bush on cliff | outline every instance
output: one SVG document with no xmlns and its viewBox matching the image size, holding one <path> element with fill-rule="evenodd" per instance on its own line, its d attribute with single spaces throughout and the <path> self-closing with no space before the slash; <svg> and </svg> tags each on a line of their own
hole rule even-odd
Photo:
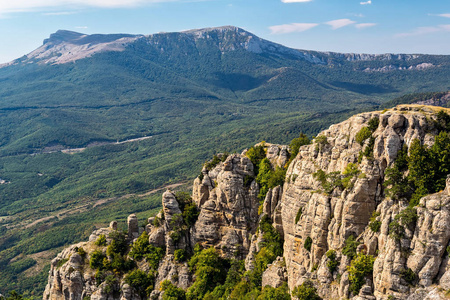
<svg viewBox="0 0 450 300">
<path fill-rule="evenodd" d="M 192 272 L 195 271 L 195 281 L 191 287 L 186 291 L 186 299 L 191 300 L 202 299 L 206 293 L 212 291 L 214 287 L 220 284 L 223 284 L 226 278 L 228 267 L 229 269 L 229 264 L 225 259 L 221 258 L 218 252 L 213 248 L 208 248 L 194 254 L 194 255 L 190 260 L 188 264 Z"/>
<path fill-rule="evenodd" d="M 175 286 L 168 280 L 165 280 L 161 282 L 161 290 L 164 292 L 162 296 L 162 300 L 185 300 L 186 298 L 185 291 L 182 289 Z"/>
<path fill-rule="evenodd" d="M 349 273 L 350 289 L 354 295 L 358 295 L 359 291 L 365 282 L 365 277 L 371 275 L 373 271 L 373 267 L 375 259 L 372 255 L 366 255 L 362 253 L 359 253 L 356 258 L 352 260 L 351 265 L 347 269 Z"/>
<path fill-rule="evenodd" d="M 295 297 L 299 300 L 321 300 L 317 293 L 317 289 L 316 289 L 311 281 L 308 280 L 299 286 L 295 287 L 291 295 Z"/>
<path fill-rule="evenodd" d="M 128 284 L 138 293 L 141 298 L 141 299 L 145 299 L 150 293 L 153 289 L 153 288 L 155 277 L 153 273 L 148 274 L 143 271 L 139 269 L 136 269 L 125 276 L 124 281 Z"/>
</svg>

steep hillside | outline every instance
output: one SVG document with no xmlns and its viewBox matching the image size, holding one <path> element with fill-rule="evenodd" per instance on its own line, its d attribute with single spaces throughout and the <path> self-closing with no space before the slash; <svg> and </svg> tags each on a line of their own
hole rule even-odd
<svg viewBox="0 0 450 300">
<path fill-rule="evenodd" d="M 188 194 L 166 191 L 161 198 L 163 208 L 157 216 L 149 218 L 146 227 L 139 227 L 136 215 L 129 215 L 127 233 L 119 232 L 115 221 L 109 227 L 95 231 L 87 241 L 67 248 L 53 260 L 44 299 L 109 299 L 292 299 L 445 299 L 449 284 L 450 269 L 448 255 L 449 236 L 450 164 L 448 154 L 450 147 L 450 117 L 445 109 L 428 106 L 408 105 L 388 110 L 359 114 L 320 133 L 310 145 L 304 135 L 287 146 L 263 143 L 246 150 L 241 154 L 219 155 L 204 165 L 201 175 L 195 179 L 191 198 Z"/>
</svg>

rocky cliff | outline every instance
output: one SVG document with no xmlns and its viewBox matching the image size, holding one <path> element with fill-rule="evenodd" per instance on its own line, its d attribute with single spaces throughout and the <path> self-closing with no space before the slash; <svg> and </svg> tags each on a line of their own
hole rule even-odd
<svg viewBox="0 0 450 300">
<path fill-rule="evenodd" d="M 205 165 L 200 176 L 194 182 L 191 198 L 169 191 L 162 196 L 162 211 L 155 217 L 149 218 L 146 228 L 138 228 L 135 215 L 128 217 L 128 230 L 123 239 L 132 249 L 122 251 L 123 269 L 111 267 L 115 262 L 112 248 L 117 244 L 116 223 L 112 223 L 108 229 L 100 229 L 92 234 L 89 241 L 67 248 L 53 260 L 44 299 L 131 299 L 146 298 L 181 299 L 185 296 L 169 298 L 166 280 L 170 281 L 170 288 L 186 290 L 201 279 L 198 271 L 199 263 L 187 263 L 187 257 L 197 257 L 200 249 L 214 249 L 223 260 L 246 262 L 240 278 L 224 299 L 247 299 L 245 295 L 235 296 L 242 282 L 250 282 L 258 270 L 260 283 L 279 289 L 287 284 L 293 296 L 303 299 L 298 287 L 309 286 L 323 299 L 444 299 L 450 287 L 450 268 L 447 248 L 450 237 L 450 181 L 435 174 L 445 174 L 450 146 L 447 130 L 450 126 L 450 117 L 437 108 L 411 105 L 384 111 L 359 114 L 320 133 L 311 144 L 301 146 L 296 157 L 289 157 L 292 150 L 287 146 L 267 144 L 260 145 L 273 171 L 286 169 L 284 184 L 269 188 L 263 201 L 259 200 L 265 182 L 262 175 L 263 163 L 257 164 L 247 150 L 240 154 L 220 155 Z M 261 264 L 262 252 L 272 249 L 269 245 L 274 236 L 283 242 L 282 256 L 265 255 L 265 263 Z M 140 243 L 152 249 L 164 249 L 164 254 L 153 264 L 149 253 L 158 253 L 147 250 L 146 261 L 137 255 Z M 130 278 L 138 270 L 142 270 L 149 282 L 143 294 Z M 96 255 L 102 255 L 103 265 L 99 267 L 93 261 Z M 207 299 L 213 299 L 217 289 L 211 288 Z M 188 290 L 188 299 L 203 299 L 195 296 Z M 431 187 L 443 189 L 430 194 Z M 421 154 L 430 160 L 420 161 Z M 226 279 L 222 289 L 228 288 Z M 431 166 L 426 172 L 418 172 Z"/>
</svg>

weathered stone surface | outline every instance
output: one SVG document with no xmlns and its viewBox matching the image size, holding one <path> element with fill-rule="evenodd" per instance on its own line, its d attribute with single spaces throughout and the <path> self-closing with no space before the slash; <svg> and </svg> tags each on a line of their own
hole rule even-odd
<svg viewBox="0 0 450 300">
<path fill-rule="evenodd" d="M 284 260 L 282 257 L 278 257 L 272 264 L 268 265 L 268 267 L 262 276 L 262 287 L 268 285 L 273 287 L 276 288 L 280 286 L 284 283 L 287 282 L 287 272 Z"/>
<path fill-rule="evenodd" d="M 198 220 L 193 228 L 191 245 L 199 243 L 206 247 L 214 247 L 220 250 L 226 257 L 235 258 L 237 253 L 242 259 L 247 255 L 250 245 L 251 236 L 256 230 L 258 219 L 258 209 L 259 203 L 257 198 L 258 192 L 258 187 L 255 181 L 251 182 L 248 186 L 244 186 L 245 179 L 254 177 L 253 165 L 247 157 L 237 154 L 233 154 L 213 169 L 205 174 L 202 183 L 198 178 L 194 183 L 193 192 L 193 198 L 201 210 Z M 211 190 L 210 182 L 214 182 L 214 186 Z M 209 196 L 205 201 L 206 194 Z"/>
<path fill-rule="evenodd" d="M 117 230 L 117 222 L 115 221 L 111 221 L 109 227 L 110 228 L 113 230 Z"/>
<path fill-rule="evenodd" d="M 127 219 L 128 231 L 128 236 L 132 239 L 139 237 L 139 233 L 138 220 L 135 214 L 130 214 Z"/>
</svg>

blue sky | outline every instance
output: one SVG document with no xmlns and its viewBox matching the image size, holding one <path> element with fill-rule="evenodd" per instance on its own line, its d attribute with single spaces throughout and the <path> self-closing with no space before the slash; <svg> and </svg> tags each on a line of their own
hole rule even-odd
<svg viewBox="0 0 450 300">
<path fill-rule="evenodd" d="M 0 48 L 0 63 L 7 62 L 26 54 L 41 45 L 43 40 L 58 29 L 71 30 L 89 34 L 98 33 L 124 33 L 147 34 L 228 25 L 241 27 L 263 38 L 294 48 L 310 50 L 368 53 L 413 53 L 450 54 L 450 0 L 275 0 L 0 0 L 0 34 L 2 41 Z"/>
</svg>

